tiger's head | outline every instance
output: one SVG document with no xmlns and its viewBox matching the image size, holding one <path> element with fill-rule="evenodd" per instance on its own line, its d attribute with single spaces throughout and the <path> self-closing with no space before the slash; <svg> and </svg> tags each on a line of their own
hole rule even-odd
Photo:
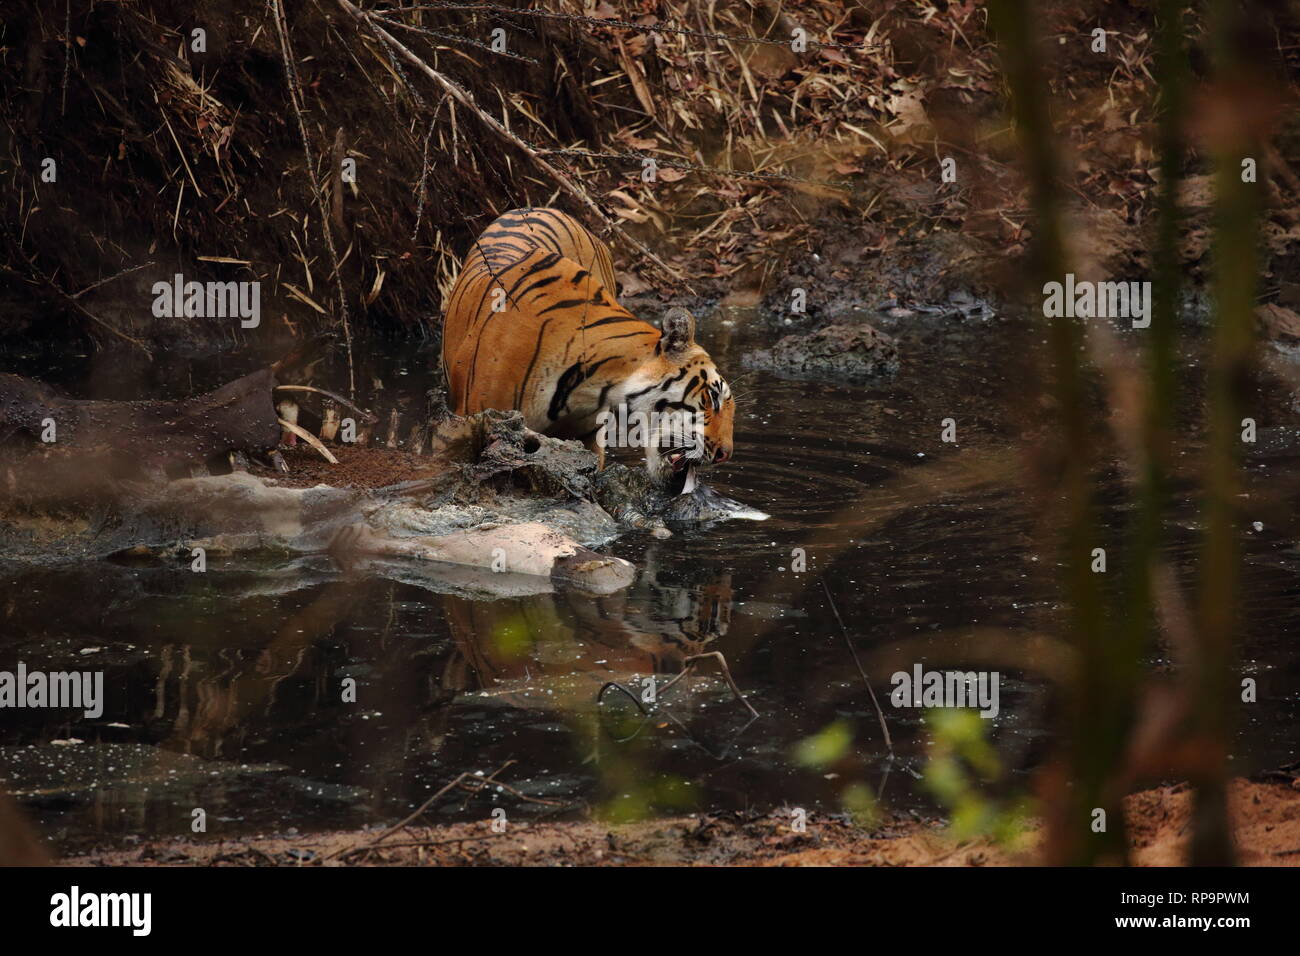
<svg viewBox="0 0 1300 956">
<path fill-rule="evenodd" d="M 695 342 L 695 319 L 688 310 L 674 306 L 665 314 L 653 356 L 638 371 L 638 378 L 656 383 L 642 390 L 630 404 L 648 418 L 650 424 L 646 438 L 646 465 L 652 476 L 673 494 L 689 493 L 695 487 L 695 469 L 726 461 L 732 456 L 735 406 L 730 387 L 707 352 Z"/>
</svg>

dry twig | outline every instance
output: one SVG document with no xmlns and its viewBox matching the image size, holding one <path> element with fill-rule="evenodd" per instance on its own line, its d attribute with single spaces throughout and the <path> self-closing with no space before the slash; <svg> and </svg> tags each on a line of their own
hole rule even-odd
<svg viewBox="0 0 1300 956">
<path fill-rule="evenodd" d="M 404 59 L 435 82 L 447 93 L 472 112 L 494 133 L 529 156 L 537 166 L 557 183 L 562 190 L 591 210 L 612 230 L 666 275 L 691 291 L 683 276 L 640 242 L 626 232 L 573 180 L 539 155 L 537 151 L 478 106 L 472 94 L 430 66 L 377 23 L 376 19 L 347 0 L 338 0 L 341 7 L 361 23 L 365 25 Z"/>
<path fill-rule="evenodd" d="M 874 708 L 876 712 L 881 730 L 890 755 L 895 755 L 891 737 L 880 706 L 867 674 L 861 664 L 858 655 L 834 601 L 828 586 L 823 578 L 821 583 L 831 609 L 850 651 L 855 665 L 865 684 Z"/>
<path fill-rule="evenodd" d="M 294 63 L 288 32 L 288 26 L 280 0 L 269 0 L 271 11 L 277 29 L 291 103 L 300 135 L 306 167 L 305 171 L 319 210 L 322 232 L 331 261 L 333 279 L 336 288 L 344 334 L 349 376 L 349 394 L 355 396 L 356 392 L 354 364 L 349 316 L 339 259 L 330 227 L 330 216 L 326 207 L 323 193 L 315 178 L 315 167 L 301 107 L 302 95 L 301 86 Z"/>
</svg>

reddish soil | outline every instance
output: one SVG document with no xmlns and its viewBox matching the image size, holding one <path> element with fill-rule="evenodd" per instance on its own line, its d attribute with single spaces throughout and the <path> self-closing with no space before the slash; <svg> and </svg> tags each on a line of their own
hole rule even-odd
<svg viewBox="0 0 1300 956">
<path fill-rule="evenodd" d="M 1238 779 L 1231 782 L 1229 793 L 1230 809 L 1236 840 L 1239 864 L 1249 866 L 1300 866 L 1300 780 L 1290 784 L 1253 782 Z M 1178 866 L 1185 857 L 1190 830 L 1192 791 L 1186 784 L 1138 793 L 1128 798 L 1127 809 L 1135 860 L 1139 865 L 1160 866 Z"/>
<path fill-rule="evenodd" d="M 432 477 L 442 471 L 433 457 L 381 446 L 328 445 L 339 464 L 330 464 L 315 450 L 302 443 L 290 449 L 281 449 L 291 472 L 286 475 L 262 466 L 255 466 L 251 471 L 260 477 L 273 477 L 282 486 L 304 488 L 321 484 L 349 488 L 377 488 L 401 482 Z"/>
<path fill-rule="evenodd" d="M 243 866 L 314 865 L 437 865 L 441 866 L 554 865 L 607 866 L 636 865 L 859 866 L 997 866 L 1035 863 L 1032 834 L 1029 849 L 1019 855 L 980 839 L 956 844 L 937 822 L 898 817 L 871 829 L 859 828 L 839 817 L 810 814 L 805 833 L 792 832 L 789 813 L 775 812 L 761 817 L 730 813 L 612 825 L 596 822 L 512 823 L 505 833 L 492 833 L 487 821 L 432 827 L 408 827 L 387 837 L 382 848 L 371 846 L 381 832 L 344 831 L 292 837 L 253 837 L 217 842 L 153 841 L 138 849 L 101 852 L 66 860 L 67 865 L 220 865 Z M 1294 784 L 1236 780 L 1231 785 L 1229 802 L 1242 866 L 1291 866 L 1300 864 L 1300 789 Z M 1177 866 L 1185 860 L 1192 791 L 1182 784 L 1133 794 L 1126 802 L 1135 864 L 1146 866 Z"/>
</svg>

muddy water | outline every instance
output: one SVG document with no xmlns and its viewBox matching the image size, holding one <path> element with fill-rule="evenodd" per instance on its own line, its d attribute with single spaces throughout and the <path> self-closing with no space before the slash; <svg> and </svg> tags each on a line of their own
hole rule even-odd
<svg viewBox="0 0 1300 956">
<path fill-rule="evenodd" d="M 667 540 L 632 534 L 608 548 L 643 569 L 637 583 L 623 594 L 597 599 L 571 592 L 482 601 L 342 571 L 326 559 L 211 562 L 206 575 L 159 563 L 99 562 L 38 569 L 0 565 L 0 669 L 103 670 L 107 704 L 95 720 L 67 711 L 4 711 L 0 725 L 0 773 L 63 847 L 126 843 L 151 835 L 190 834 L 195 809 L 205 811 L 208 836 L 390 823 L 462 771 L 492 772 L 532 797 L 565 805 L 522 802 L 512 795 L 441 802 L 432 819 L 485 818 L 494 805 L 518 816 L 596 811 L 613 817 L 725 808 L 840 807 L 847 786 L 865 780 L 879 801 L 896 809 L 930 806 L 921 780 L 929 735 L 918 711 L 891 707 L 889 674 L 921 662 L 926 668 L 997 669 L 1001 676 L 1000 714 L 982 724 L 1016 786 L 1051 745 L 1053 695 L 1032 637 L 1055 632 L 1051 555 L 1024 480 L 1026 456 L 1042 435 L 1025 373 L 1041 343 L 1029 327 L 1002 319 L 954 326 L 917 318 L 896 322 L 904 361 L 898 377 L 870 388 L 790 381 L 765 373 L 739 373 L 741 353 L 768 338 L 751 315 L 714 316 L 708 346 L 734 378 L 739 402 L 735 460 L 706 476 L 719 491 L 771 514 L 766 522 L 735 521 L 680 531 Z M 1260 701 L 1242 710 L 1235 759 L 1242 773 L 1292 760 L 1300 717 L 1300 652 L 1291 637 L 1300 621 L 1291 502 L 1300 477 L 1284 400 L 1273 395 L 1269 452 L 1252 462 L 1252 482 L 1275 492 L 1247 539 L 1245 671 L 1259 681 Z M 687 656 L 718 651 L 760 717 L 752 719 L 709 661 L 659 696 L 647 715 L 633 702 L 680 672 Z M 231 369 L 178 361 L 163 378 L 178 393 L 230 376 Z M 1194 554 L 1195 506 L 1186 494 L 1170 532 L 1184 566 Z M 387 357 L 390 388 L 417 388 L 423 357 Z M 872 681 L 895 746 L 890 760 L 863 677 Z M 1102 515 L 1118 562 L 1123 514 L 1110 504 Z M 836 740 L 831 762 L 809 762 L 809 740 Z M 129 384 L 106 371 L 95 386 L 100 395 L 126 392 Z M 941 442 L 943 419 L 955 419 L 958 442 Z M 995 630 L 1010 636 L 995 648 L 987 637 Z"/>
</svg>

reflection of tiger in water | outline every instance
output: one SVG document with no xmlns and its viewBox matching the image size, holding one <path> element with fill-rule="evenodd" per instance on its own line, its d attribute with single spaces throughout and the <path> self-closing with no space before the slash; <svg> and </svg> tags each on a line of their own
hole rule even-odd
<svg viewBox="0 0 1300 956">
<path fill-rule="evenodd" d="M 697 583 L 668 583 L 659 579 L 652 558 L 635 586 L 612 595 L 594 597 L 568 592 L 486 602 L 448 595 L 444 600 L 449 626 L 458 650 L 444 677 L 449 686 L 461 690 L 476 686 L 485 689 L 534 676 L 544 679 L 573 674 L 592 674 L 597 688 L 607 679 L 625 679 L 627 674 L 671 674 L 680 671 L 686 658 L 715 650 L 730 628 L 733 599 L 730 575 L 725 574 Z M 592 688 L 577 684 L 586 694 Z"/>
<path fill-rule="evenodd" d="M 467 257 L 448 300 L 443 329 L 443 362 L 453 411 L 463 415 L 488 408 L 521 410 L 529 427 L 557 437 L 581 439 L 603 459 L 598 416 L 622 406 L 628 416 L 638 413 L 650 424 L 652 412 L 693 416 L 698 428 L 685 443 L 663 448 L 657 428 L 646 435 L 646 466 L 662 482 L 675 473 L 684 473 L 683 484 L 690 482 L 694 466 L 724 461 L 731 456 L 734 404 L 729 387 L 706 352 L 694 340 L 694 318 L 684 309 L 672 308 L 664 316 L 662 331 L 632 315 L 617 302 L 614 269 L 608 248 L 574 219 L 554 209 L 517 209 L 501 216 L 485 230 Z"/>
</svg>

